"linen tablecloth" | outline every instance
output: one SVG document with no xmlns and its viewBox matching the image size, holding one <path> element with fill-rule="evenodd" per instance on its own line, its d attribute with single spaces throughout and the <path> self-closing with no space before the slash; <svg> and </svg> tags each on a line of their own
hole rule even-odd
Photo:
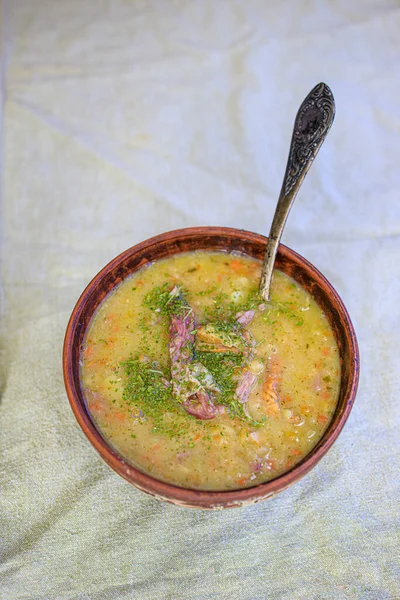
<svg viewBox="0 0 400 600">
<path fill-rule="evenodd" d="M 316 1 L 214 0 L 4 0 L 2 18 L 1 95 L 2 103 L 0 505 L 0 599 L 5 600 L 211 599 L 232 600 L 394 600 L 400 598 L 399 552 L 400 144 L 400 3 L 393 0 Z M 294 117 L 303 98 L 319 80 L 330 84 L 337 102 L 337 117 L 290 215 L 283 241 L 315 264 L 340 292 L 355 325 L 361 349 L 361 380 L 356 404 L 342 434 L 330 452 L 306 478 L 275 498 L 247 508 L 212 513 L 181 509 L 155 500 L 135 490 L 106 466 L 85 438 L 73 417 L 63 385 L 60 354 L 67 321 L 80 292 L 101 267 L 122 250 L 165 230 L 205 224 L 233 226 L 267 234 L 283 176 Z"/>
</svg>

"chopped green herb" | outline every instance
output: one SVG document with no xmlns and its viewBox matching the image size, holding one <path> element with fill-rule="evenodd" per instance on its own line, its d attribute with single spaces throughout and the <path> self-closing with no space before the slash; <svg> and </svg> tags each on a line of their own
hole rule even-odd
<svg viewBox="0 0 400 600">
<path fill-rule="evenodd" d="M 235 397 L 235 393 L 237 385 L 237 381 L 243 362 L 243 354 L 238 354 L 203 352 L 197 352 L 197 359 L 209 370 L 218 386 L 221 391 L 218 397 L 218 403 L 228 407 L 232 416 L 237 416 L 241 418 L 246 418 L 243 411 L 243 406 Z"/>
<path fill-rule="evenodd" d="M 171 314 L 182 314 L 189 308 L 185 297 L 185 293 L 179 286 L 170 291 L 170 285 L 167 281 L 163 286 L 159 286 L 155 287 L 144 296 L 143 304 L 153 311 L 158 310 L 163 316 L 167 316 Z"/>
<path fill-rule="evenodd" d="M 265 313 L 263 318 L 266 323 L 271 325 L 276 323 L 276 319 L 272 321 L 272 315 L 278 317 L 283 315 L 290 319 L 296 320 L 295 326 L 300 326 L 304 324 L 304 319 L 291 307 L 295 303 L 289 302 L 285 302 L 283 303 L 272 300 L 269 303 L 269 310 Z"/>
<path fill-rule="evenodd" d="M 179 404 L 174 400 L 171 385 L 166 384 L 166 379 L 158 364 L 144 361 L 135 356 L 121 363 L 126 379 L 123 394 L 123 400 L 128 404 L 132 404 L 142 412 L 145 418 L 151 418 L 153 425 L 153 431 L 175 437 L 186 433 L 193 418 L 185 412 Z"/>
<path fill-rule="evenodd" d="M 199 297 L 200 296 L 204 296 L 209 295 L 215 292 L 218 288 L 218 286 L 216 285 L 212 287 L 206 290 L 205 290 L 198 292 Z"/>
</svg>

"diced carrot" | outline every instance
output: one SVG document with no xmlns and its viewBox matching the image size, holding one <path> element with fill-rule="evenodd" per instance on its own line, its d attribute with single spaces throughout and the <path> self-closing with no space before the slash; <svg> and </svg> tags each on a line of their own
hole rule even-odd
<svg viewBox="0 0 400 600">
<path fill-rule="evenodd" d="M 200 439 L 201 438 L 201 434 L 196 434 L 198 435 L 194 436 L 193 441 L 196 441 Z"/>
<path fill-rule="evenodd" d="M 92 354 L 93 350 L 93 346 L 87 346 L 84 351 L 83 353 L 85 357 L 89 357 Z"/>
<path fill-rule="evenodd" d="M 267 414 L 274 415 L 278 414 L 280 410 L 280 406 L 279 397 L 277 389 L 281 378 L 281 359 L 276 355 L 274 355 L 270 358 L 268 367 L 262 386 L 262 397 L 265 409 Z"/>
<path fill-rule="evenodd" d="M 113 333 L 114 332 L 117 332 L 119 328 L 118 325 L 114 325 L 112 328 Z"/>
<path fill-rule="evenodd" d="M 124 413 L 119 412 L 115 412 L 114 415 L 114 417 L 118 420 L 122 421 L 125 420 L 126 416 Z"/>
<path fill-rule="evenodd" d="M 161 445 L 160 447 L 160 444 L 155 444 L 151 449 L 152 452 L 154 452 L 160 449 Z"/>
<path fill-rule="evenodd" d="M 324 391 L 320 394 L 322 398 L 326 400 L 330 399 L 331 395 L 329 391 L 325 390 L 327 391 Z"/>
<path fill-rule="evenodd" d="M 292 400 L 291 396 L 286 394 L 281 396 L 281 402 L 285 404 L 288 403 L 290 404 L 292 401 Z"/>
<path fill-rule="evenodd" d="M 295 456 L 299 456 L 303 453 L 300 450 L 295 448 L 291 451 L 291 455 Z"/>
<path fill-rule="evenodd" d="M 103 409 L 103 408 L 102 404 L 98 401 L 96 401 L 89 404 L 89 409 L 92 411 L 98 411 Z"/>
<path fill-rule="evenodd" d="M 241 478 L 237 480 L 238 485 L 244 485 L 246 481 L 246 478 Z"/>
<path fill-rule="evenodd" d="M 219 274 L 217 278 L 218 282 L 221 282 L 222 280 L 222 274 Z"/>
<path fill-rule="evenodd" d="M 329 352 L 329 347 L 326 347 L 322 349 L 322 352 L 324 356 L 327 356 Z"/>
<path fill-rule="evenodd" d="M 320 423 L 326 423 L 328 421 L 328 417 L 324 415 L 318 415 L 317 417 L 317 421 Z"/>
<path fill-rule="evenodd" d="M 322 367 L 322 363 L 321 361 L 317 361 L 319 362 L 315 363 L 315 366 L 317 370 L 320 370 Z"/>
<path fill-rule="evenodd" d="M 310 406 L 306 405 L 301 405 L 300 408 L 301 413 L 306 414 L 310 414 L 308 413 L 312 412 L 312 408 Z"/>
<path fill-rule="evenodd" d="M 213 439 L 216 441 L 220 441 L 221 440 L 221 436 L 217 434 L 215 435 L 213 435 Z"/>
<path fill-rule="evenodd" d="M 230 265 L 233 270 L 237 272 L 243 271 L 244 267 L 244 265 L 238 260 L 233 260 Z"/>
</svg>

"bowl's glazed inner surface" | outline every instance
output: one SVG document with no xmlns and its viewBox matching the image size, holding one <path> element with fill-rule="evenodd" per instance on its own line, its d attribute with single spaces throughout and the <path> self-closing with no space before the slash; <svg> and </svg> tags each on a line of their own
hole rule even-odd
<svg viewBox="0 0 400 600">
<path fill-rule="evenodd" d="M 179 253 L 198 250 L 236 251 L 263 260 L 267 239 L 260 235 L 235 229 L 204 227 L 166 233 L 146 241 L 126 251 L 109 263 L 92 281 L 83 293 L 74 310 L 67 330 L 64 348 L 64 374 L 67 392 L 74 412 L 84 432 L 106 462 L 121 475 L 140 489 L 155 496 L 183 505 L 204 508 L 221 508 L 254 502 L 280 491 L 301 477 L 313 467 L 333 443 L 344 424 L 352 407 L 357 387 L 358 375 L 358 354 L 355 334 L 345 308 L 333 288 L 315 267 L 287 247 L 280 246 L 275 266 L 294 279 L 312 295 L 324 312 L 335 335 L 341 359 L 341 386 L 335 414 L 324 435 L 308 456 L 290 471 L 271 481 L 248 489 L 225 492 L 208 492 L 183 489 L 157 480 L 130 465 L 109 446 L 96 428 L 87 410 L 81 385 L 79 364 L 81 348 L 87 328 L 97 308 L 108 294 L 124 279 L 148 263 Z"/>
</svg>

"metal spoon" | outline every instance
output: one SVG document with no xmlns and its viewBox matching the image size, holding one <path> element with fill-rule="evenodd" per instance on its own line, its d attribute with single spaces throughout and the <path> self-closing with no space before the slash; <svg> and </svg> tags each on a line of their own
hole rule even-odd
<svg viewBox="0 0 400 600">
<path fill-rule="evenodd" d="M 260 294 L 265 301 L 269 301 L 271 281 L 276 255 L 286 220 L 294 200 L 307 173 L 333 122 L 335 114 L 335 102 L 330 88 L 324 83 L 319 83 L 307 96 L 300 107 L 295 120 L 288 160 L 281 190 L 269 235 L 260 281 Z"/>
</svg>

